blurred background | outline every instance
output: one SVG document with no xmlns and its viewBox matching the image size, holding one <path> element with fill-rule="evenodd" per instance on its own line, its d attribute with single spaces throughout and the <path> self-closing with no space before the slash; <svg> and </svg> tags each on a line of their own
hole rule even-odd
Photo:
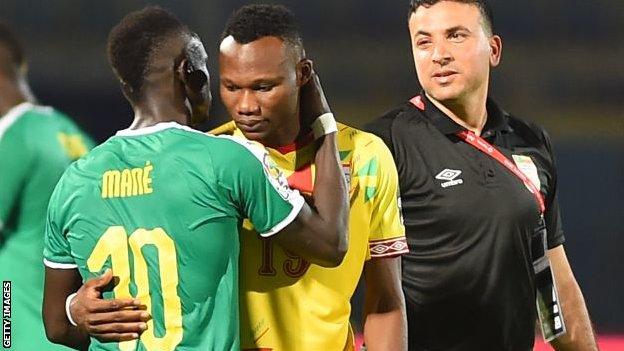
<svg viewBox="0 0 624 351">
<path fill-rule="evenodd" d="M 503 63 L 494 73 L 491 94 L 511 113 L 536 121 L 547 128 L 553 139 L 558 162 L 560 194 L 568 256 L 585 295 L 590 313 L 598 331 L 604 334 L 624 334 L 624 207 L 620 201 L 624 200 L 624 23 L 624 0 L 536 0 L 514 1 L 494 0 L 495 28 L 504 40 Z M 21 39 L 29 60 L 31 86 L 41 103 L 54 106 L 69 114 L 100 142 L 129 125 L 132 114 L 107 63 L 105 51 L 107 34 L 114 24 L 127 13 L 149 4 L 161 5 L 173 11 L 202 37 L 211 58 L 214 104 L 212 112 L 213 126 L 228 119 L 218 99 L 218 75 L 216 57 L 219 36 L 227 18 L 234 9 L 248 2 L 236 0 L 189 1 L 81 0 L 0 0 L 0 19 L 9 23 Z M 358 127 L 416 94 L 419 89 L 413 66 L 406 22 L 408 1 L 350 0 L 293 1 L 272 1 L 288 6 L 297 16 L 309 58 L 313 59 L 335 114 L 343 121 Z M 359 291 L 354 298 L 354 327 L 359 328 L 361 295 Z"/>
</svg>

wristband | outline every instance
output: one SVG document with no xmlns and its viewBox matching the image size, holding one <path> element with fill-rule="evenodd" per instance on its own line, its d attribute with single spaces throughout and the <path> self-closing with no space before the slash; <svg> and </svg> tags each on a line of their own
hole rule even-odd
<svg viewBox="0 0 624 351">
<path fill-rule="evenodd" d="M 65 303 L 65 309 L 67 317 L 69 321 L 73 326 L 77 326 L 77 325 L 73 319 L 70 312 L 70 305 L 73 299 L 77 294 L 78 293 L 73 293 L 68 296 Z"/>
<path fill-rule="evenodd" d="M 325 113 L 320 116 L 311 124 L 311 128 L 313 132 L 315 139 L 317 139 L 323 136 L 337 131 L 337 125 L 333 115 L 330 111 L 329 113 Z"/>
</svg>

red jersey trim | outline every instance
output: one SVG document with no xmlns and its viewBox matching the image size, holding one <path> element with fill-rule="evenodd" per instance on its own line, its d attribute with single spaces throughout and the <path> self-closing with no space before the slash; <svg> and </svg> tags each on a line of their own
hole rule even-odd
<svg viewBox="0 0 624 351">
<path fill-rule="evenodd" d="M 302 148 L 308 145 L 315 140 L 313 134 L 309 134 L 290 144 L 276 147 L 274 149 L 284 155 Z"/>
<path fill-rule="evenodd" d="M 373 241 L 369 242 L 369 249 L 371 258 L 393 257 L 402 255 L 402 254 L 410 252 L 405 237 L 401 237 L 397 238 L 383 240 Z"/>
</svg>

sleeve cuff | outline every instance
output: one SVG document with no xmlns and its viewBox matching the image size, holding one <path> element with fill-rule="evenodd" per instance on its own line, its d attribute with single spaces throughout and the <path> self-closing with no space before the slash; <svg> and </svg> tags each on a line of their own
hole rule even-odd
<svg viewBox="0 0 624 351">
<path fill-rule="evenodd" d="M 293 207 L 288 215 L 281 221 L 274 226 L 269 230 L 260 234 L 260 236 L 265 237 L 269 237 L 277 233 L 293 221 L 297 216 L 301 210 L 305 201 L 303 197 L 298 192 L 295 198 L 290 202 Z"/>
<path fill-rule="evenodd" d="M 396 257 L 409 252 L 408 244 L 405 237 L 399 237 L 390 239 L 374 241 L 369 242 L 369 247 L 370 255 L 371 259 L 377 258 Z"/>
<path fill-rule="evenodd" d="M 43 261 L 45 266 L 55 269 L 75 269 L 79 267 L 76 264 L 72 263 L 59 263 L 50 261 L 44 258 Z"/>
</svg>

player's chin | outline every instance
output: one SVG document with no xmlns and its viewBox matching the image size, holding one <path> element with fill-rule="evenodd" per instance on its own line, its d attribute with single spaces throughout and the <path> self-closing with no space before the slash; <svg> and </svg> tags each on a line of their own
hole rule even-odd
<svg viewBox="0 0 624 351">
<path fill-rule="evenodd" d="M 239 128 L 246 139 L 262 143 L 266 138 L 268 134 L 268 132 L 263 130 L 255 130 L 251 131 L 249 130 L 244 130 L 240 128 Z"/>
<path fill-rule="evenodd" d="M 427 93 L 437 101 L 450 101 L 457 100 L 461 96 L 463 92 L 461 87 L 457 84 L 440 85 L 436 84 L 436 86 L 432 87 Z"/>
</svg>

